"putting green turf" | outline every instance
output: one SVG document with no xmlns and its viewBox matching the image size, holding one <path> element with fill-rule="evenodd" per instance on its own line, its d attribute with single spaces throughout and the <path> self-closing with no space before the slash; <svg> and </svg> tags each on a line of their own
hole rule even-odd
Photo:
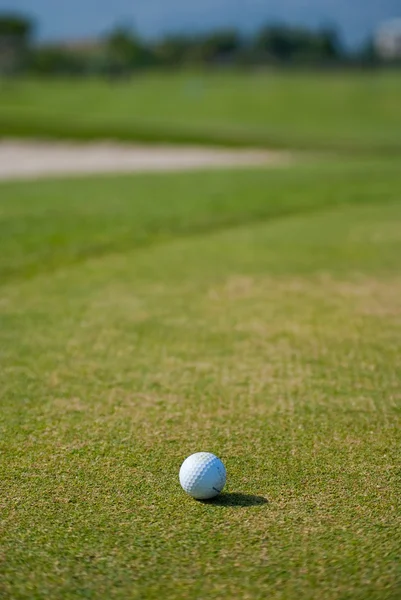
<svg viewBox="0 0 401 600">
<path fill-rule="evenodd" d="M 401 80 L 398 71 L 301 72 L 238 72 L 194 73 L 188 72 L 139 74 L 128 81 L 113 83 L 94 79 L 60 80 L 20 80 L 0 88 L 0 134 L 10 136 L 51 136 L 83 139 L 92 138 L 113 138 L 131 140 L 181 142 L 296 148 L 343 150 L 362 153 L 373 152 L 401 153 Z"/>
<path fill-rule="evenodd" d="M 399 162 L 306 165 L 283 171 L 249 171 L 13 183 L 0 185 L 2 284 L 0 288 L 1 335 L 0 490 L 1 517 L 0 596 L 13 599 L 156 598 L 397 599 L 401 592 L 400 550 L 401 338 L 401 172 Z M 227 492 L 215 502 L 198 503 L 185 496 L 178 485 L 178 471 L 183 458 L 197 450 L 211 450 L 223 458 L 228 470 Z"/>
</svg>

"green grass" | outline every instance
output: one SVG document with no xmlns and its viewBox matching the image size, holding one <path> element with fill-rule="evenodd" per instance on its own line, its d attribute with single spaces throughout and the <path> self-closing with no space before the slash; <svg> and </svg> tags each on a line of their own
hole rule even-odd
<svg viewBox="0 0 401 600">
<path fill-rule="evenodd" d="M 8 600 L 37 599 L 233 598 L 397 600 L 401 593 L 400 411 L 401 333 L 401 182 L 399 162 L 304 165 L 285 171 L 113 177 L 0 184 L 1 253 L 0 322 L 1 379 L 0 444 L 0 503 L 1 509 L 0 596 Z M 227 492 L 218 502 L 198 503 L 185 496 L 178 484 L 178 468 L 186 456 L 197 450 L 212 450 L 224 459 L 228 472 Z"/>
<path fill-rule="evenodd" d="M 4 136 L 39 136 L 87 139 L 108 137 L 123 140 L 207 143 L 242 146 L 269 146 L 332 150 L 365 153 L 401 153 L 401 80 L 399 72 L 390 72 L 280 73 L 271 72 L 198 74 L 194 73 L 152 74 L 139 76 L 131 81 L 112 84 L 95 80 L 18 81 L 0 88 L 0 132 Z"/>
<path fill-rule="evenodd" d="M 341 163 L 310 163 L 290 169 L 284 168 L 269 171 L 257 170 L 231 172 L 174 174 L 162 176 L 146 175 L 139 177 L 101 177 L 63 181 L 53 180 L 18 185 L 19 195 L 14 195 L 15 183 L 3 183 L 1 189 L 4 200 L 0 205 L 0 237 L 2 245 L 0 256 L 0 280 L 30 276 L 99 255 L 125 251 L 182 236 L 206 233 L 217 230 L 261 221 L 281 218 L 286 215 L 309 212 L 344 205 L 374 203 L 383 198 L 397 200 L 401 193 L 401 181 L 398 161 L 353 162 L 348 167 Z"/>
</svg>

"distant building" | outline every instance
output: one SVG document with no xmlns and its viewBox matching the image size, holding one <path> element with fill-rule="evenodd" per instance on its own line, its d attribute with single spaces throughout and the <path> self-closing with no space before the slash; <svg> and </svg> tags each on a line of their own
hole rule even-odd
<svg viewBox="0 0 401 600">
<path fill-rule="evenodd" d="M 381 58 L 385 60 L 394 60 L 401 59 L 401 19 L 394 19 L 383 24 L 378 30 L 375 36 L 375 40 L 374 40 L 376 51 Z"/>
</svg>

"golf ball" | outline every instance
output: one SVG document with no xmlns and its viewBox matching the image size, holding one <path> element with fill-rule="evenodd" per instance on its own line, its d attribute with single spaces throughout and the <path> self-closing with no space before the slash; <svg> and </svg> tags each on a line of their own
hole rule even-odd
<svg viewBox="0 0 401 600">
<path fill-rule="evenodd" d="M 192 497 L 199 500 L 209 499 L 218 495 L 222 490 L 226 482 L 226 470 L 224 465 L 221 460 L 212 453 L 204 452 L 198 452 L 188 457 L 183 463 L 180 469 L 179 476 L 180 483 L 183 489 Z"/>
</svg>

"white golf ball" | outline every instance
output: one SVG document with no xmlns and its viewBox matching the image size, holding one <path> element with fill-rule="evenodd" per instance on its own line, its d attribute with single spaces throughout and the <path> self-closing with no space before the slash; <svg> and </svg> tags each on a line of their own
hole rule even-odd
<svg viewBox="0 0 401 600">
<path fill-rule="evenodd" d="M 226 482 L 226 470 L 224 465 L 221 460 L 212 453 L 204 452 L 198 452 L 188 457 L 183 463 L 180 469 L 179 476 L 180 483 L 183 489 L 192 497 L 199 500 L 209 499 L 218 495 L 222 490 Z"/>
</svg>

